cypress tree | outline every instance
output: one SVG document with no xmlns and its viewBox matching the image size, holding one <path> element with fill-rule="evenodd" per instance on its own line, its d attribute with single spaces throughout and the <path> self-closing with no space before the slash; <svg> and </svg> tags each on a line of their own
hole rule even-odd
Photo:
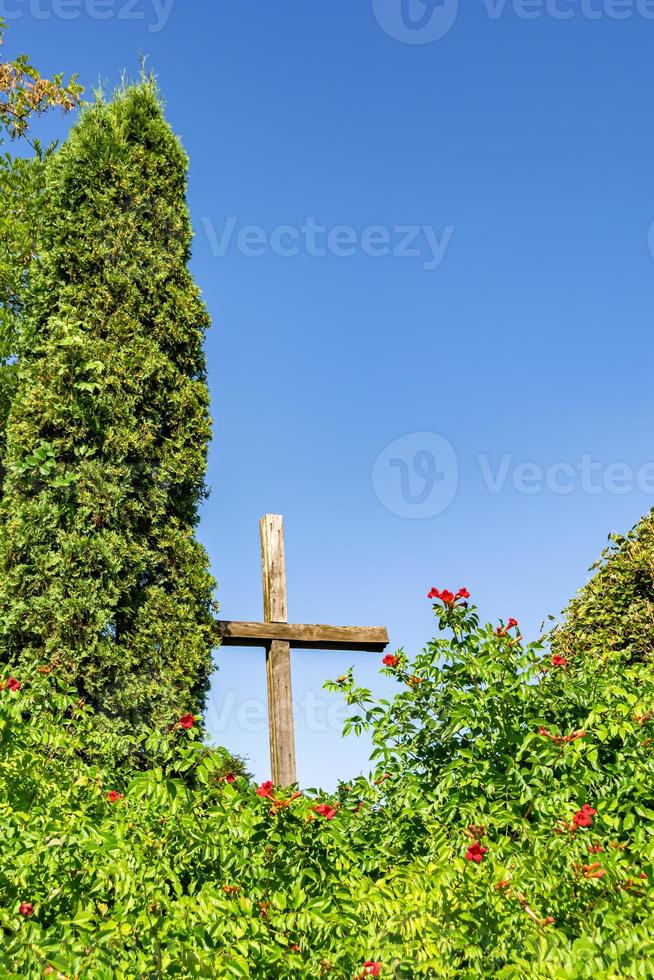
<svg viewBox="0 0 654 980">
<path fill-rule="evenodd" d="M 138 731 L 143 724 L 166 725 L 181 712 L 201 712 L 212 667 L 214 588 L 205 551 L 194 535 L 204 483 L 210 424 L 203 340 L 210 319 L 188 270 L 192 234 L 186 202 L 187 157 L 164 117 L 155 83 L 145 80 L 120 91 L 110 104 L 101 100 L 86 109 L 64 145 L 48 164 L 46 176 L 47 213 L 30 282 L 18 382 L 7 429 L 6 479 L 0 533 L 0 660 L 14 667 L 62 670 L 96 711 L 108 734 Z"/>
</svg>

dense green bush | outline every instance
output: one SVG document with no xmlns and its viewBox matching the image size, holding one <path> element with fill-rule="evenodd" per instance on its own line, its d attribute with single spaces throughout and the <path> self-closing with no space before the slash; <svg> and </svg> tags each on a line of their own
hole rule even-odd
<svg viewBox="0 0 654 980">
<path fill-rule="evenodd" d="M 207 691 L 214 641 L 213 586 L 206 553 L 194 535 L 202 497 L 210 425 L 203 340 L 209 317 L 187 269 L 192 231 L 185 201 L 187 158 L 165 120 L 154 84 L 148 80 L 120 92 L 113 102 L 88 106 L 62 148 L 46 165 L 46 219 L 39 228 L 38 257 L 30 272 L 27 315 L 22 330 L 17 393 L 13 399 L 7 432 L 6 477 L 0 527 L 0 662 L 16 670 L 56 664 L 97 711 L 96 720 L 118 731 L 126 724 L 165 724 L 181 702 L 199 713 Z"/>
<path fill-rule="evenodd" d="M 512 622 L 483 626 L 465 600 L 444 591 L 436 601 L 440 633 L 412 663 L 402 651 L 385 659 L 383 669 L 398 680 L 399 694 L 377 704 L 348 674 L 329 684 L 346 695 L 354 712 L 347 728 L 373 732 L 376 766 L 372 777 L 343 784 L 331 795 L 252 786 L 244 776 L 231 777 L 224 754 L 204 747 L 180 700 L 180 722 L 147 736 L 151 768 L 116 771 L 97 765 L 93 746 L 98 734 L 90 709 L 61 687 L 57 673 L 23 673 L 0 693 L 0 818 L 4 834 L 0 862 L 0 968 L 6 976 L 155 977 L 412 977 L 589 978 L 644 978 L 654 976 L 654 920 L 651 897 L 654 868 L 654 762 L 652 758 L 653 679 L 650 663 L 618 653 L 604 663 L 582 651 L 565 657 L 537 645 L 524 647 Z"/>
<path fill-rule="evenodd" d="M 654 511 L 646 516 L 626 535 L 611 535 L 610 544 L 594 567 L 595 574 L 570 604 L 562 627 L 554 634 L 552 645 L 556 652 L 566 655 L 568 651 L 581 651 L 603 660 L 617 656 L 629 660 L 648 660 L 654 648 Z"/>
</svg>

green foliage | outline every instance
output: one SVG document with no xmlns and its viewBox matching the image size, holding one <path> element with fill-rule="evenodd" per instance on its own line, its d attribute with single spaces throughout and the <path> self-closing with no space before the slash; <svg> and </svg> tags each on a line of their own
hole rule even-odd
<svg viewBox="0 0 654 980">
<path fill-rule="evenodd" d="M 161 977 L 344 978 L 368 976 L 561 980 L 653 977 L 654 765 L 651 748 L 654 687 L 651 665 L 619 655 L 602 665 L 582 652 L 555 662 L 539 644 L 524 647 L 513 627 L 480 625 L 475 609 L 456 601 L 437 608 L 440 633 L 412 663 L 403 652 L 385 669 L 399 683 L 397 697 L 377 704 L 348 674 L 327 686 L 344 694 L 354 710 L 348 729 L 372 731 L 377 766 L 371 777 L 342 784 L 332 797 L 251 786 L 246 778 L 228 776 L 225 757 L 204 747 L 195 730 L 169 726 L 148 735 L 149 769 L 126 764 L 119 773 L 95 761 L 94 743 L 100 736 L 91 711 L 63 688 L 57 672 L 20 674 L 21 689 L 0 691 L 0 802 L 4 839 L 0 859 L 0 968 L 6 976 Z M 110 790 L 124 795 L 111 804 Z"/>
<path fill-rule="evenodd" d="M 648 660 L 654 647 L 654 510 L 626 535 L 611 535 L 611 543 L 595 566 L 596 573 L 570 604 L 564 624 L 553 636 L 552 645 L 557 652 L 582 651 L 603 661 L 619 656 L 631 660 Z"/>
<path fill-rule="evenodd" d="M 21 320 L 23 313 L 29 266 L 35 254 L 37 229 L 43 217 L 44 164 L 52 151 L 43 151 L 37 142 L 31 142 L 28 136 L 28 127 L 32 117 L 56 106 L 68 112 L 79 104 L 81 89 L 73 79 L 65 85 L 61 75 L 51 80 L 43 79 L 23 56 L 12 62 L 0 62 L 0 146 L 3 131 L 12 138 L 23 137 L 35 151 L 33 158 L 17 157 L 8 153 L 0 155 L 0 198 L 2 205 L 0 212 L 0 461 L 4 459 L 6 428 L 9 411 L 16 387 L 16 361 Z M 0 46 L 3 42 L 4 23 L 0 17 Z M 0 462 L 0 494 L 4 472 Z"/>
<path fill-rule="evenodd" d="M 7 419 L 16 387 L 16 356 L 18 348 L 20 325 L 23 312 L 29 265 L 35 253 L 37 228 L 42 211 L 44 179 L 44 164 L 47 155 L 40 152 L 32 159 L 0 155 L 0 199 L 4 203 L 0 215 L 0 461 L 4 458 Z M 0 491 L 4 472 L 0 471 Z"/>
<path fill-rule="evenodd" d="M 0 130 L 4 130 L 13 138 L 26 135 L 32 117 L 41 114 L 51 108 L 58 107 L 66 112 L 78 107 L 83 88 L 77 83 L 75 75 L 65 82 L 63 74 L 54 75 L 52 79 L 43 78 L 24 54 L 10 62 L 0 62 Z M 3 46 L 6 23 L 0 16 L 0 46 Z"/>
<path fill-rule="evenodd" d="M 153 82 L 122 90 L 111 105 L 100 102 L 86 109 L 67 141 L 46 167 L 47 218 L 39 234 L 38 256 L 30 275 L 27 318 L 22 335 L 17 389 L 8 423 L 5 490 L 0 531 L 0 661 L 14 666 L 60 664 L 83 698 L 99 710 L 98 722 L 117 730 L 146 723 L 163 724 L 182 710 L 200 712 L 207 689 L 213 643 L 213 586 L 205 552 L 194 536 L 204 477 L 210 427 L 203 341 L 209 318 L 187 268 L 192 233 L 185 200 L 187 159 L 165 120 Z"/>
</svg>

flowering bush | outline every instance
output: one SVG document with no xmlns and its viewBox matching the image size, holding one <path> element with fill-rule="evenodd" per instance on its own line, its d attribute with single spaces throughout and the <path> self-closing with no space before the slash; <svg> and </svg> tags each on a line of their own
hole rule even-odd
<svg viewBox="0 0 654 980">
<path fill-rule="evenodd" d="M 344 693 L 353 710 L 346 731 L 372 733 L 375 769 L 369 776 L 344 783 L 331 796 L 251 783 L 224 753 L 204 746 L 194 715 L 182 713 L 167 731 L 154 731 L 121 757 L 153 759 L 148 769 L 103 769 L 93 741 L 100 737 L 89 708 L 57 683 L 57 673 L 0 678 L 0 804 L 3 846 L 0 852 L 0 975 L 11 977 L 248 977 L 259 978 L 456 977 L 543 978 L 650 977 L 654 951 L 651 883 L 654 875 L 654 765 L 651 748 L 654 693 L 651 664 L 628 655 L 600 659 L 566 650 L 566 665 L 555 666 L 544 644 L 522 645 L 516 623 L 481 625 L 467 594 L 444 591 L 434 598 L 439 634 L 413 662 L 402 650 L 379 666 L 399 684 L 396 697 L 378 703 L 347 674 L 327 686 Z"/>
</svg>

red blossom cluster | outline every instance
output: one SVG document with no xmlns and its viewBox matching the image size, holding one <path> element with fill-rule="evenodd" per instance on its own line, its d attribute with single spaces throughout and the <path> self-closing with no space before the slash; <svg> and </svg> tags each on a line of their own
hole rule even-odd
<svg viewBox="0 0 654 980">
<path fill-rule="evenodd" d="M 25 917 L 29 917 L 34 914 L 34 909 L 32 904 L 28 902 L 22 902 L 19 906 L 19 914 Z"/>
<path fill-rule="evenodd" d="M 597 810 L 588 804 L 584 804 L 574 815 L 571 824 L 560 817 L 561 828 L 555 828 L 555 833 L 563 833 L 564 830 L 572 834 L 581 828 L 586 828 L 592 826 L 593 819 L 597 814 Z M 599 851 L 603 850 L 600 845 L 596 845 Z M 597 853 L 593 849 L 589 848 L 591 853 Z"/>
<path fill-rule="evenodd" d="M 319 815 L 323 817 L 327 820 L 332 820 L 336 816 L 337 812 L 335 808 L 328 804 L 325 803 L 316 805 L 313 809 Z"/>
<path fill-rule="evenodd" d="M 361 978 L 372 976 L 381 976 L 382 963 L 378 961 L 366 961 L 363 966 L 363 971 L 360 975 Z"/>
<path fill-rule="evenodd" d="M 600 867 L 599 862 L 595 862 L 587 865 L 581 865 L 576 868 L 585 879 L 600 879 L 606 875 L 606 871 Z"/>
<path fill-rule="evenodd" d="M 195 724 L 196 720 L 194 715 L 190 713 L 184 713 L 179 720 L 178 725 L 184 730 L 189 730 L 193 728 Z"/>
<path fill-rule="evenodd" d="M 462 588 L 455 594 L 446 589 L 442 591 L 432 587 L 426 598 L 441 600 L 446 607 L 453 608 L 460 599 L 466 600 L 470 598 L 470 593 L 466 588 Z"/>
<path fill-rule="evenodd" d="M 479 842 L 475 841 L 470 845 L 468 847 L 465 856 L 465 860 L 473 862 L 478 864 L 482 862 L 484 856 L 488 849 L 480 845 Z"/>
<path fill-rule="evenodd" d="M 13 692 L 17 692 L 22 687 L 21 682 L 12 677 L 9 677 L 6 682 L 0 682 L 0 690 L 6 689 Z"/>
<path fill-rule="evenodd" d="M 554 667 L 565 667 L 567 664 L 567 660 L 564 656 L 558 655 L 553 655 L 551 662 Z"/>
<path fill-rule="evenodd" d="M 383 658 L 383 662 L 384 666 L 389 667 L 395 667 L 399 664 L 400 660 L 396 655 L 388 654 Z"/>
<path fill-rule="evenodd" d="M 518 627 L 518 622 L 515 618 L 511 617 L 505 626 L 499 626 L 496 630 L 496 636 L 501 637 L 499 638 L 506 637 L 509 633 L 509 631 L 513 629 Z M 522 639 L 519 635 L 517 639 Z"/>
<path fill-rule="evenodd" d="M 573 823 L 575 827 L 590 827 L 593 821 L 593 817 L 597 815 L 597 810 L 585 803 L 582 808 L 575 813 L 573 817 Z"/>
<path fill-rule="evenodd" d="M 224 777 L 226 783 L 232 784 L 236 781 L 236 777 L 234 773 L 232 772 L 228 772 Z"/>
<path fill-rule="evenodd" d="M 124 794 L 118 792 L 114 790 L 108 792 L 107 797 L 108 802 L 113 804 L 124 798 Z"/>
<path fill-rule="evenodd" d="M 538 730 L 538 734 L 549 739 L 553 742 L 558 745 L 570 743 L 586 736 L 587 732 L 585 730 L 574 732 L 566 736 L 556 736 L 543 727 L 541 726 Z"/>
<path fill-rule="evenodd" d="M 300 791 L 293 792 L 290 797 L 283 799 L 276 797 L 273 792 L 273 782 L 269 780 L 261 784 L 256 790 L 256 795 L 262 798 L 268 799 L 272 802 L 271 814 L 276 814 L 280 811 L 288 807 L 297 799 L 303 795 Z"/>
</svg>

